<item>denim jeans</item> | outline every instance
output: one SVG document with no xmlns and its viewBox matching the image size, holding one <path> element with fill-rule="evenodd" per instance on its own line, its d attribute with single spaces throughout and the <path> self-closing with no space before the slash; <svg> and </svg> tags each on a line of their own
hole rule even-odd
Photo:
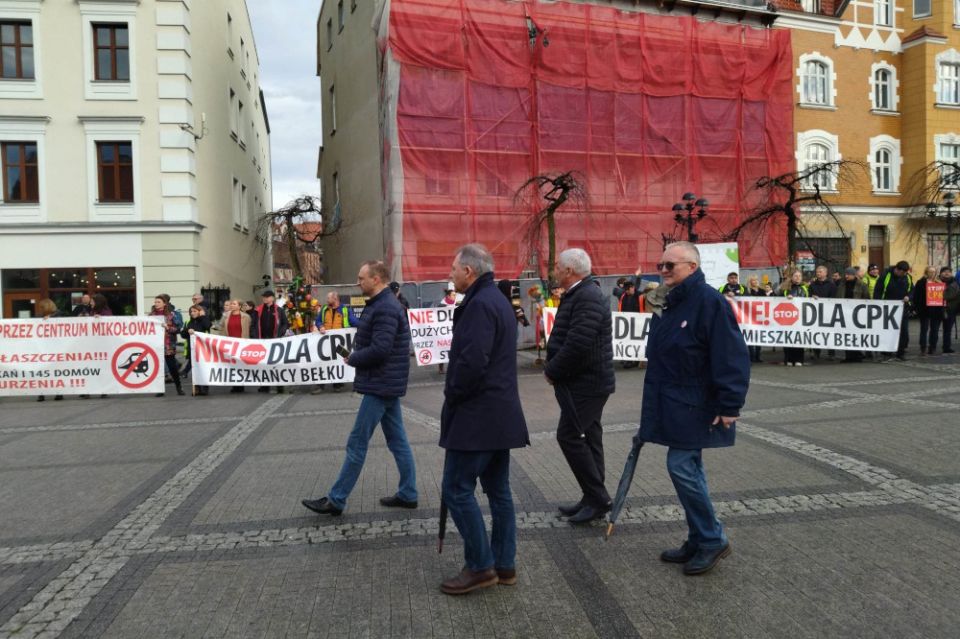
<svg viewBox="0 0 960 639">
<path fill-rule="evenodd" d="M 515 567 L 516 544 L 516 520 L 509 479 L 510 450 L 473 452 L 446 450 L 442 484 L 443 500 L 464 542 L 465 563 L 470 570 L 479 571 L 494 567 L 501 569 L 511 569 Z M 488 499 L 492 520 L 492 532 L 489 541 L 483 516 L 475 497 L 476 482 L 478 478 Z"/>
<path fill-rule="evenodd" d="M 695 548 L 716 549 L 723 547 L 728 542 L 722 526 L 715 514 L 708 490 L 702 463 L 702 450 L 689 450 L 669 448 L 667 458 L 667 468 L 680 502 L 684 509 L 689 532 L 688 543 Z"/>
<path fill-rule="evenodd" d="M 395 459 L 400 477 L 397 497 L 406 501 L 417 501 L 414 458 L 404 430 L 399 398 L 389 398 L 370 395 L 363 395 L 353 428 L 348 438 L 345 458 L 338 478 L 327 495 L 330 503 L 340 509 L 344 508 L 347 500 L 358 479 L 363 467 L 369 443 L 378 423 L 382 424 L 383 431 L 388 447 Z"/>
</svg>

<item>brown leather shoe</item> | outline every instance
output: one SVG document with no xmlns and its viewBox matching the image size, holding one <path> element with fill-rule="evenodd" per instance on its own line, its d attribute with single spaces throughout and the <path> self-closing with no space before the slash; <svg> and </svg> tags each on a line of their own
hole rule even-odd
<svg viewBox="0 0 960 639">
<path fill-rule="evenodd" d="M 459 595 L 466 594 L 475 590 L 496 585 L 498 582 L 497 572 L 492 568 L 477 572 L 472 571 L 468 568 L 464 567 L 462 571 L 456 576 L 441 583 L 441 591 L 446 594 L 451 595 Z"/>
<path fill-rule="evenodd" d="M 496 571 L 498 579 L 498 584 L 503 585 L 512 586 L 516 584 L 517 580 L 516 571 L 515 569 L 506 569 L 498 568 Z"/>
</svg>

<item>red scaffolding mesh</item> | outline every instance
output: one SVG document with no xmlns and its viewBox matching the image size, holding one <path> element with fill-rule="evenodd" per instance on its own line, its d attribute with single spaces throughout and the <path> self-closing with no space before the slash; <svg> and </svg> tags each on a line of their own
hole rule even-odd
<svg viewBox="0 0 960 639">
<path fill-rule="evenodd" d="M 789 32 L 634 12 L 587 4 L 492 0 L 391 0 L 386 74 L 398 73 L 392 108 L 384 110 L 386 138 L 385 161 L 389 189 L 400 194 L 391 204 L 394 227 L 387 239 L 396 274 L 408 279 L 446 278 L 454 248 L 468 241 L 482 242 L 494 251 L 499 275 L 515 275 L 529 268 L 532 248 L 526 240 L 532 217 L 540 203 L 518 204 L 514 193 L 533 175 L 578 171 L 590 197 L 586 206 L 561 209 L 557 216 L 558 250 L 579 245 L 592 255 L 597 273 L 632 272 L 639 265 L 649 269 L 661 255 L 663 234 L 680 237 L 670 208 L 688 190 L 710 199 L 710 216 L 698 226 L 702 241 L 719 240 L 751 205 L 749 187 L 759 177 L 792 170 L 792 61 Z M 771 238 L 741 240 L 741 263 L 747 267 L 782 263 L 786 249 Z M 545 238 L 536 250 L 545 256 Z"/>
</svg>

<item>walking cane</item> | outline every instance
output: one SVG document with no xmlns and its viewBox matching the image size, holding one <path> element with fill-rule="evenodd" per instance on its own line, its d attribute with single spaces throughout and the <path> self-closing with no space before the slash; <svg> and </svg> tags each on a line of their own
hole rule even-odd
<svg viewBox="0 0 960 639">
<path fill-rule="evenodd" d="M 445 536 L 448 510 L 445 503 L 441 498 L 438 534 L 438 554 L 442 554 L 443 546 Z"/>
</svg>

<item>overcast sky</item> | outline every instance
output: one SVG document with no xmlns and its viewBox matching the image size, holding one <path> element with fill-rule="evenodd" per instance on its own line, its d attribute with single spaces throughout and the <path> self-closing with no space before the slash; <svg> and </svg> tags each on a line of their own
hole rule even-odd
<svg viewBox="0 0 960 639">
<path fill-rule="evenodd" d="M 319 185 L 316 177 L 317 155 L 321 139 L 320 83 L 316 75 L 315 25 L 322 0 L 247 0 L 261 67 L 260 77 L 271 128 L 273 202 L 274 210 L 303 193 L 319 195 Z"/>
</svg>

